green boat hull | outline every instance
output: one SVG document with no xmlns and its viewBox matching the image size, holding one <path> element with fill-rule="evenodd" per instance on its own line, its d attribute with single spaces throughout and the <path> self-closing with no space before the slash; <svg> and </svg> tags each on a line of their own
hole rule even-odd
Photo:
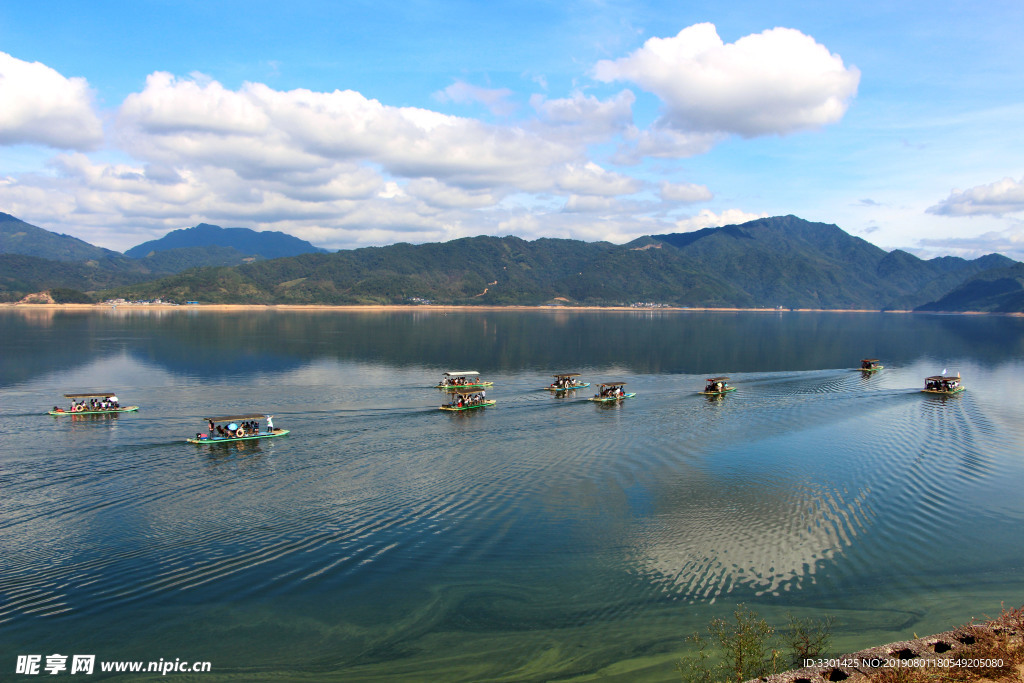
<svg viewBox="0 0 1024 683">
<path fill-rule="evenodd" d="M 636 396 L 636 392 L 631 392 L 619 397 L 593 397 L 586 400 L 595 402 L 606 403 L 610 403 L 634 397 Z"/>
<path fill-rule="evenodd" d="M 885 368 L 883 367 L 885 366 L 875 366 L 877 367 L 869 368 L 860 368 L 861 373 L 862 372 L 869 373 L 878 371 Z"/>
<path fill-rule="evenodd" d="M 949 390 L 944 390 L 922 389 L 921 392 L 924 393 L 940 395 L 954 395 L 961 392 L 965 391 L 967 387 L 958 387 L 957 389 Z"/>
<path fill-rule="evenodd" d="M 65 415 L 103 415 L 124 413 L 131 412 L 135 412 L 139 410 L 139 406 L 129 406 L 127 407 L 114 409 L 104 410 L 67 411 L 57 411 L 51 410 L 47 414 L 56 416 Z"/>
<path fill-rule="evenodd" d="M 734 387 L 730 387 L 721 391 L 715 391 L 711 392 L 705 391 L 697 392 L 702 395 L 713 396 L 723 395 L 729 392 L 735 391 L 737 389 Z"/>
<path fill-rule="evenodd" d="M 280 429 L 276 429 L 271 433 L 261 433 L 256 435 L 239 437 L 218 437 L 201 439 L 193 437 L 187 439 L 187 442 L 195 444 L 214 444 L 238 442 L 264 439 L 283 436 L 289 434 L 291 430 Z"/>
<path fill-rule="evenodd" d="M 488 400 L 480 403 L 461 407 L 445 406 L 440 406 L 439 409 L 445 411 L 450 411 L 455 412 L 471 410 L 492 406 L 496 404 L 496 400 Z"/>
</svg>

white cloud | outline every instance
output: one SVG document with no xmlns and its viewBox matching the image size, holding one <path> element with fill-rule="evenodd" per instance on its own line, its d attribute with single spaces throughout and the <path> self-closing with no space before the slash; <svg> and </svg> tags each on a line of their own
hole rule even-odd
<svg viewBox="0 0 1024 683">
<path fill-rule="evenodd" d="M 718 214 L 704 208 L 695 216 L 675 221 L 675 229 L 679 232 L 689 232 L 704 228 L 717 227 L 740 224 L 768 216 L 764 213 L 756 214 L 736 209 L 727 209 Z"/>
<path fill-rule="evenodd" d="M 659 125 L 683 132 L 698 133 L 729 133 L 749 137 L 813 129 L 840 120 L 858 88 L 860 73 L 855 67 L 845 67 L 842 60 L 810 37 L 794 29 L 776 28 L 742 38 L 731 44 L 723 43 L 713 24 L 704 23 L 688 27 L 672 38 L 650 38 L 641 48 L 624 58 L 597 62 L 593 75 L 602 82 L 629 81 L 658 96 L 664 102 L 664 112 Z"/>
<path fill-rule="evenodd" d="M 930 238 L 919 240 L 918 244 L 920 249 L 912 250 L 923 258 L 932 257 L 936 251 L 944 255 L 953 255 L 971 259 L 994 253 L 1002 254 L 1019 261 L 1024 261 L 1024 222 L 1012 221 L 1010 227 L 1004 230 L 986 232 L 977 236 L 961 237 Z"/>
<path fill-rule="evenodd" d="M 577 92 L 564 99 L 532 98 L 535 118 L 519 125 L 496 125 L 421 108 L 389 106 L 353 91 L 314 92 L 302 89 L 280 91 L 259 83 L 247 83 L 234 90 L 197 73 L 183 78 L 160 72 L 151 74 L 142 90 L 127 97 L 111 119 L 110 137 L 121 149 L 100 159 L 75 152 L 52 158 L 48 172 L 11 174 L 0 184 L 0 207 L 42 227 L 71 234 L 119 251 L 172 230 L 203 222 L 284 231 L 331 249 L 407 241 L 437 241 L 482 234 L 516 234 L 529 239 L 546 236 L 624 242 L 644 234 L 671 232 L 676 227 L 670 214 L 680 202 L 709 200 L 711 194 L 701 185 L 664 183 L 664 206 L 648 194 L 645 200 L 621 198 L 653 188 L 648 182 L 591 160 L 587 146 L 622 139 L 639 141 L 633 150 L 656 138 L 674 149 L 708 147 L 722 134 L 684 133 L 668 129 L 641 133 L 632 126 L 633 93 L 626 89 L 605 100 Z"/>
<path fill-rule="evenodd" d="M 618 209 L 618 203 L 615 199 L 608 197 L 589 196 L 571 195 L 566 201 L 563 211 L 574 213 L 603 213 L 612 212 Z"/>
<path fill-rule="evenodd" d="M 405 191 L 411 196 L 418 198 L 428 205 L 440 208 L 480 208 L 496 205 L 501 198 L 494 193 L 486 190 L 470 191 L 444 184 L 432 178 L 421 178 L 410 181 L 406 186 Z"/>
<path fill-rule="evenodd" d="M 605 141 L 630 129 L 633 121 L 632 107 L 636 97 L 628 90 L 624 90 L 610 99 L 602 101 L 595 97 L 575 91 L 570 98 L 548 99 L 538 93 L 530 97 L 530 104 L 540 117 L 535 130 L 546 137 L 562 140 L 569 144 L 586 144 Z"/>
<path fill-rule="evenodd" d="M 621 146 L 613 160 L 617 163 L 629 165 L 640 163 L 645 157 L 672 159 L 690 157 L 706 153 L 727 137 L 724 133 L 682 132 L 663 126 L 657 125 L 647 130 L 634 131 L 629 142 Z"/>
<path fill-rule="evenodd" d="M 389 174 L 411 178 L 431 177 L 450 184 L 474 189 L 504 184 L 537 191 L 551 184 L 552 174 L 537 170 L 579 159 L 578 147 L 553 142 L 521 128 L 489 125 L 473 119 L 450 116 L 423 109 L 390 107 L 353 91 L 313 92 L 308 90 L 276 91 L 263 84 L 246 83 L 237 91 L 226 91 L 219 83 L 155 74 L 148 79 L 144 91 L 127 97 L 117 120 L 124 147 L 140 158 L 171 165 L 209 165 L 233 169 L 245 178 L 265 178 L 287 172 L 316 169 L 340 161 L 378 164 Z"/>
<path fill-rule="evenodd" d="M 688 183 L 672 183 L 665 181 L 660 184 L 660 196 L 662 200 L 672 202 L 693 203 L 712 200 L 713 195 L 707 186 Z"/>
<path fill-rule="evenodd" d="M 28 63 L 0 51 L 0 144 L 39 144 L 55 148 L 83 150 L 95 148 L 102 142 L 103 134 L 101 122 L 92 107 L 92 97 L 87 81 L 80 77 L 67 78 L 51 68 L 38 62 Z"/>
<path fill-rule="evenodd" d="M 478 103 L 483 105 L 495 115 L 504 116 L 512 114 L 517 108 L 515 103 L 508 101 L 513 92 L 506 88 L 491 89 L 472 85 L 458 79 L 457 81 L 435 94 L 435 98 L 443 102 L 453 102 L 457 104 Z"/>
<path fill-rule="evenodd" d="M 956 189 L 944 200 L 926 210 L 928 213 L 949 216 L 999 215 L 1024 211 L 1024 179 L 1016 181 L 1011 178 L 1005 178 L 999 181 L 965 190 Z"/>
<path fill-rule="evenodd" d="M 567 164 L 561 170 L 556 172 L 557 179 L 555 184 L 559 190 L 576 194 L 611 196 L 636 193 L 641 187 L 641 183 L 634 178 L 606 170 L 593 162 L 588 162 L 584 164 Z"/>
</svg>

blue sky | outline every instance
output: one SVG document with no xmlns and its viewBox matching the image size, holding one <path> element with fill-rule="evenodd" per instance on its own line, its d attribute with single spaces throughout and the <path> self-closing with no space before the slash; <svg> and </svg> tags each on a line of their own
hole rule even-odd
<svg viewBox="0 0 1024 683">
<path fill-rule="evenodd" d="M 328 248 L 446 240 L 480 234 L 627 241 L 643 234 L 678 232 L 784 214 L 831 223 L 887 249 L 902 248 L 922 256 L 1002 253 L 1024 260 L 1024 5 L 1018 2 L 786 3 L 730 2 L 291 2 L 40 2 L 0 4 L 0 212 L 119 251 L 165 233 L 202 222 L 288 232 Z"/>
</svg>

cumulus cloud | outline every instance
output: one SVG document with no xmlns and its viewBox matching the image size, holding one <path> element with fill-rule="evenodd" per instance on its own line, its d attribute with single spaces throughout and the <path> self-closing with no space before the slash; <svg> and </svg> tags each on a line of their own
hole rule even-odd
<svg viewBox="0 0 1024 683">
<path fill-rule="evenodd" d="M 693 203 L 712 200 L 713 196 L 711 192 L 706 186 L 688 183 L 672 183 L 665 181 L 660 185 L 660 196 L 664 201 L 688 203 Z"/>
<path fill-rule="evenodd" d="M 55 70 L 38 62 L 28 63 L 0 51 L 0 144 L 39 144 L 60 149 L 88 150 L 97 147 L 103 139 L 102 125 L 92 106 L 92 97 L 87 81 L 78 77 L 67 78 Z"/>
<path fill-rule="evenodd" d="M 634 178 L 606 170 L 593 162 L 588 162 L 584 164 L 567 164 L 557 172 L 555 184 L 558 189 L 564 192 L 601 196 L 614 196 L 635 193 L 641 189 L 641 183 Z"/>
<path fill-rule="evenodd" d="M 209 80 L 181 79 L 159 72 L 148 77 L 145 90 L 127 97 L 117 118 L 123 146 L 138 157 L 171 165 L 199 164 L 232 168 L 245 178 L 263 178 L 285 172 L 313 170 L 338 161 L 377 163 L 392 175 L 413 178 L 432 177 L 449 184 L 470 188 L 507 184 L 531 190 L 541 190 L 553 177 L 537 170 L 577 160 L 579 148 L 551 141 L 518 127 L 489 125 L 477 120 L 446 115 L 426 109 L 388 106 L 353 91 L 315 92 L 303 89 L 281 92 L 259 83 L 246 83 L 237 91 L 227 91 L 218 83 Z"/>
<path fill-rule="evenodd" d="M 428 205 L 440 208 L 461 208 L 465 209 L 489 207 L 497 204 L 501 197 L 497 193 L 486 190 L 471 191 L 447 185 L 433 178 L 421 178 L 410 181 L 406 186 L 404 191 L 410 196 L 418 198 Z"/>
<path fill-rule="evenodd" d="M 110 118 L 109 138 L 120 150 L 100 160 L 78 152 L 56 155 L 46 172 L 15 174 L 0 181 L 0 207 L 48 229 L 74 234 L 96 244 L 121 250 L 175 229 L 203 222 L 284 231 L 331 249 L 406 241 L 438 241 L 479 234 L 516 234 L 529 239 L 545 236 L 624 242 L 639 236 L 681 229 L 675 222 L 679 203 L 711 200 L 711 193 L 702 185 L 665 182 L 658 188 L 613 166 L 593 161 L 589 146 L 630 139 L 634 158 L 709 149 L 724 133 L 686 132 L 663 126 L 639 132 L 632 122 L 633 93 L 625 89 L 604 100 L 578 91 L 565 98 L 532 97 L 533 119 L 519 124 L 495 124 L 415 107 L 393 107 L 353 91 L 276 90 L 261 83 L 246 83 L 234 90 L 200 73 L 182 77 L 156 71 L 139 91 L 128 96 Z M 454 88 L 445 96 L 480 99 L 501 94 Z M 691 220 L 714 225 L 720 217 L 705 211 Z M 8 111 L 0 111 L 0 122 L 11 121 Z"/>
<path fill-rule="evenodd" d="M 1008 213 L 1024 211 L 1024 179 L 1016 181 L 1011 178 L 1005 178 L 999 181 L 965 190 L 956 189 L 944 200 L 926 210 L 930 214 L 956 216 L 993 215 L 998 216 Z"/>
<path fill-rule="evenodd" d="M 636 98 L 630 90 L 624 90 L 606 101 L 575 91 L 570 98 L 548 99 L 538 93 L 530 97 L 530 104 L 540 117 L 535 129 L 546 137 L 560 139 L 571 143 L 584 144 L 603 142 L 616 135 L 628 131 L 633 125 L 632 107 Z"/>
<path fill-rule="evenodd" d="M 696 215 L 675 221 L 675 227 L 678 232 L 688 232 L 705 228 L 740 224 L 768 216 L 764 213 L 757 214 L 745 212 L 738 209 L 727 209 L 718 214 L 706 209 L 701 211 Z"/>
<path fill-rule="evenodd" d="M 918 242 L 924 258 L 930 257 L 935 252 L 960 256 L 964 258 L 973 259 L 989 254 L 998 253 L 1019 261 L 1024 260 L 1024 224 L 1017 223 L 1010 228 L 1002 231 L 990 231 L 977 236 L 962 238 L 933 238 L 923 239 Z"/>
<path fill-rule="evenodd" d="M 673 159 L 690 157 L 706 153 L 727 137 L 724 133 L 682 132 L 656 123 L 650 130 L 634 131 L 629 141 L 621 146 L 613 159 L 616 163 L 627 165 L 637 164 L 647 157 Z"/>
<path fill-rule="evenodd" d="M 510 89 L 504 88 L 491 89 L 472 85 L 458 79 L 457 81 L 435 94 L 435 98 L 443 102 L 453 102 L 459 104 L 478 103 L 483 105 L 494 114 L 501 116 L 511 115 L 516 109 L 516 104 L 508 100 L 513 94 Z"/>
<path fill-rule="evenodd" d="M 770 134 L 783 134 L 820 127 L 838 121 L 844 114 L 857 90 L 860 74 L 856 68 L 844 66 L 842 59 L 808 36 L 794 29 L 776 28 L 741 38 L 734 43 L 724 44 L 713 24 L 701 23 L 684 29 L 672 38 L 650 38 L 641 48 L 623 59 L 599 61 L 592 72 L 602 82 L 629 81 L 658 96 L 665 105 L 660 125 L 681 132 L 714 134 L 725 133 L 751 137 Z"/>
<path fill-rule="evenodd" d="M 562 211 L 576 213 L 601 213 L 614 211 L 618 208 L 618 204 L 614 198 L 589 196 L 571 195 L 567 200 Z"/>
</svg>

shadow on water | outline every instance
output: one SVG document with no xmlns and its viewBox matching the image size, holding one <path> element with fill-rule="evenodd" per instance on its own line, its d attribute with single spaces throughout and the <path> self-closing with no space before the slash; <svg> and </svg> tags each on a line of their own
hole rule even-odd
<svg viewBox="0 0 1024 683">
<path fill-rule="evenodd" d="M 128 352 L 143 362 L 156 363 L 168 371 L 210 378 L 243 376 L 257 372 L 283 372 L 321 358 L 379 363 L 396 367 L 431 366 L 440 370 L 469 365 L 488 372 L 577 367 L 584 348 L 589 368 L 621 366 L 629 373 L 755 372 L 850 367 L 867 355 L 884 358 L 886 363 L 906 363 L 922 356 L 946 358 L 968 355 L 981 363 L 1024 354 L 1024 320 L 1012 317 L 873 314 L 672 311 L 655 313 L 574 311 L 266 312 L 129 311 L 120 309 L 90 314 L 66 311 L 19 309 L 0 312 L 0 326 L 12 350 L 0 358 L 0 382 L 4 385 L 79 365 L 101 356 Z"/>
</svg>

